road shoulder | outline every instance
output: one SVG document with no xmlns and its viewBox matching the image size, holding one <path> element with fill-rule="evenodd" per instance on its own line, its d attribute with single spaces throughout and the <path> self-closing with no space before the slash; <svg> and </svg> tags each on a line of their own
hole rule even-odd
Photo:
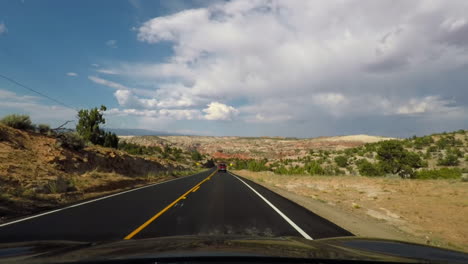
<svg viewBox="0 0 468 264">
<path fill-rule="evenodd" d="M 352 214 L 329 204 L 326 201 L 313 199 L 309 197 L 303 196 L 265 182 L 259 181 L 256 177 L 251 177 L 251 173 L 246 173 L 243 171 L 234 171 L 235 174 L 246 178 L 292 201 L 314 213 L 328 220 L 358 236 L 363 237 L 370 237 L 397 240 L 410 241 L 420 243 L 425 243 L 424 239 L 412 235 L 382 221 L 376 220 L 356 214 Z"/>
</svg>

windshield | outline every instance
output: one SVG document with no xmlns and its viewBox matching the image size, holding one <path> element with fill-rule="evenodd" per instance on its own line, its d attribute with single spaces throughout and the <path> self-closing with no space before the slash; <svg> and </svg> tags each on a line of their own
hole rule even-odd
<svg viewBox="0 0 468 264">
<path fill-rule="evenodd" d="M 422 244 L 461 251 L 468 251 L 468 74 L 468 1 L 311 1 L 185 0 L 163 1 L 126 0 L 106 1 L 12 0 L 0 2 L 0 243 L 47 241 L 93 242 L 149 239 L 175 236 L 273 238 L 290 237 L 313 240 L 343 237 L 355 238 L 370 237 Z"/>
</svg>

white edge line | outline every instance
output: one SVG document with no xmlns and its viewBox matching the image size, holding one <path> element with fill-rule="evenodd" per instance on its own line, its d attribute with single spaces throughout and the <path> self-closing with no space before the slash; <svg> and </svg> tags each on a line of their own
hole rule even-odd
<svg viewBox="0 0 468 264">
<path fill-rule="evenodd" d="M 264 197 L 253 188 L 241 179 L 235 175 L 229 172 L 229 174 L 230 174 L 246 185 L 249 188 L 262 199 L 273 209 L 297 231 L 305 238 L 309 240 L 313 240 L 313 238 L 311 237 L 303 230 L 297 225 L 288 217 L 283 213 L 276 207 Z"/>
<path fill-rule="evenodd" d="M 20 219 L 5 223 L 1 224 L 0 223 L 0 227 L 8 226 L 9 225 L 35 218 L 54 213 L 68 209 L 75 207 L 102 200 L 116 196 L 127 193 L 154 186 L 166 183 L 177 180 L 183 179 L 192 176 L 196 175 L 196 174 L 188 176 L 174 179 L 145 186 L 144 186 L 129 190 L 117 193 L 102 197 L 91 200 L 61 208 L 31 216 Z"/>
</svg>

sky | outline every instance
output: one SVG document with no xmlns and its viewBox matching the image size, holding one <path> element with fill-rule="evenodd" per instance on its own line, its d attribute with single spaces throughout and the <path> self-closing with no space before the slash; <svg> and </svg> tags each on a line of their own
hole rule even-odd
<svg viewBox="0 0 468 264">
<path fill-rule="evenodd" d="M 359 134 L 406 137 L 468 128 L 468 0 L 444 0 L 380 0 L 305 1 L 301 0 L 196 0 L 146 1 L 142 0 L 66 1 L 9 0 L 0 2 L 0 74 L 57 100 L 51 101 L 0 77 L 0 116 L 15 113 L 29 114 L 34 123 L 48 123 L 54 126 L 76 118 L 76 110 L 106 105 L 106 128 L 135 128 L 198 135 L 229 136 L 271 136 L 308 137 Z"/>
</svg>

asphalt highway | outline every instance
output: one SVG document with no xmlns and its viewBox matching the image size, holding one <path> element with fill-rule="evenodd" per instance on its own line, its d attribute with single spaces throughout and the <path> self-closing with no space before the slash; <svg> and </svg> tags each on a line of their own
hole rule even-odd
<svg viewBox="0 0 468 264">
<path fill-rule="evenodd" d="M 102 241 L 182 235 L 237 235 L 260 236 L 295 236 L 313 239 L 353 235 L 347 231 L 283 197 L 278 195 L 259 185 L 229 172 L 217 172 L 214 168 L 201 173 L 112 195 L 5 223 L 0 225 L 0 243 L 26 241 L 49 240 Z"/>
</svg>

